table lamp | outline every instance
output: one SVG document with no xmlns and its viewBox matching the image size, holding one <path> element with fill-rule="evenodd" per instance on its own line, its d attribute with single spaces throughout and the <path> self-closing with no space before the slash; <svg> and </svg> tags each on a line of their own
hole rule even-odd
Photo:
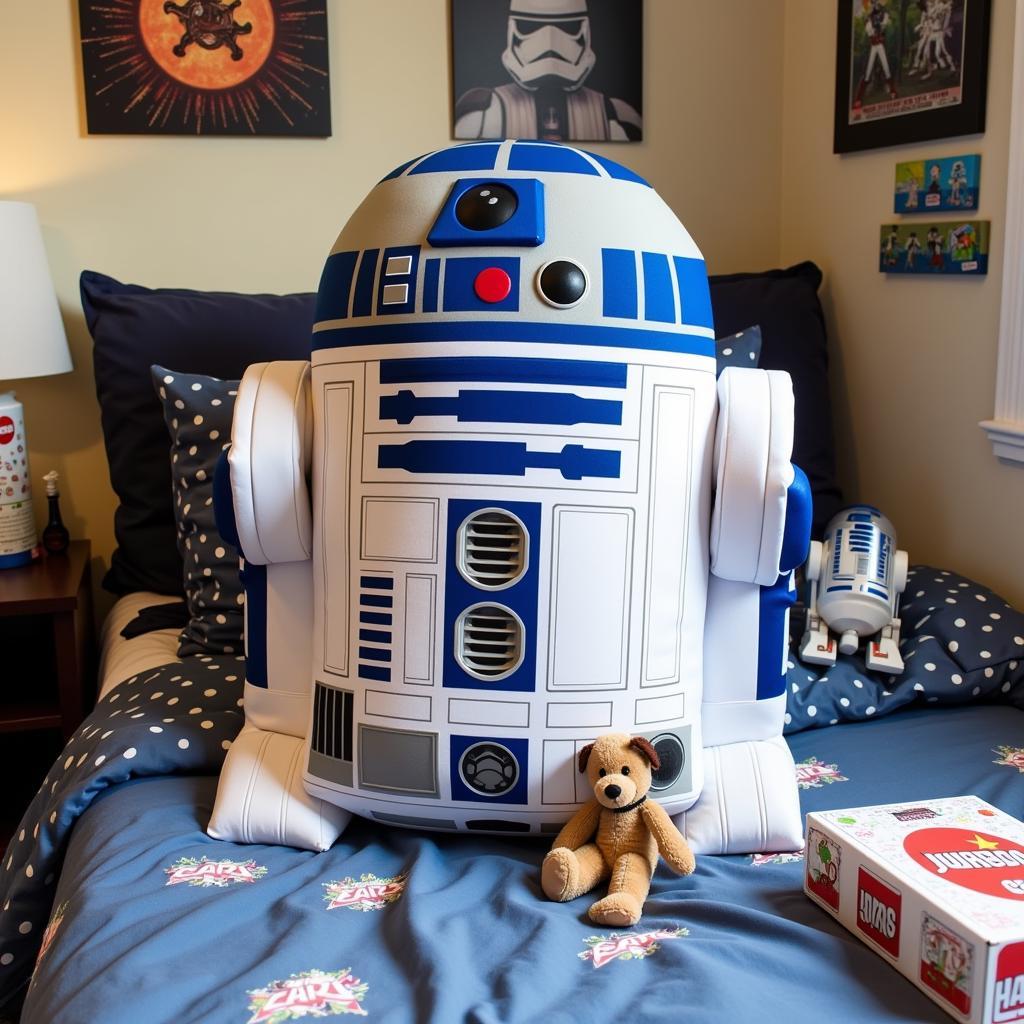
<svg viewBox="0 0 1024 1024">
<path fill-rule="evenodd" d="M 0 201 L 0 381 L 67 373 L 73 368 L 35 207 L 25 202 Z M 0 390 L 0 569 L 24 565 L 39 553 L 32 505 L 28 450 L 22 406 L 12 391 Z"/>
</svg>

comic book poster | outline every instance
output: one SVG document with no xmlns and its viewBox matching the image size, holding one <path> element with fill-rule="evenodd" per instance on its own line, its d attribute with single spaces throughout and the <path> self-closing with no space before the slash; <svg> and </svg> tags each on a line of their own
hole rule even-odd
<svg viewBox="0 0 1024 1024">
<path fill-rule="evenodd" d="M 946 212 L 978 209 L 981 156 L 971 155 L 923 159 L 896 164 L 894 212 L 902 214 Z"/>
<path fill-rule="evenodd" d="M 883 225 L 880 234 L 879 270 L 888 274 L 910 274 L 983 275 L 987 273 L 990 235 L 990 221 L 925 221 Z"/>
</svg>

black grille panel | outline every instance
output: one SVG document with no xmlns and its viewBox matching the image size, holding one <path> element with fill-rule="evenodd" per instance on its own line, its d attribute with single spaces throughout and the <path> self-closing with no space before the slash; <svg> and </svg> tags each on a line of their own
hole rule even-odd
<svg viewBox="0 0 1024 1024">
<path fill-rule="evenodd" d="M 325 756 L 348 762 L 353 761 L 353 717 L 354 697 L 352 692 L 336 689 L 317 683 L 315 687 L 311 747 L 313 751 Z"/>
</svg>

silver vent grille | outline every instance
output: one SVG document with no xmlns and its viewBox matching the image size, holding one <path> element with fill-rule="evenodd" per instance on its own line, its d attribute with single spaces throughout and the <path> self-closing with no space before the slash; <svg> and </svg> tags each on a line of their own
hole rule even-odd
<svg viewBox="0 0 1024 1024">
<path fill-rule="evenodd" d="M 520 579 L 527 569 L 528 549 L 528 534 L 522 522 L 509 512 L 498 509 L 483 509 L 468 517 L 460 528 L 458 541 L 459 551 L 459 569 L 464 578 L 474 586 L 484 589 L 501 589 L 510 586 Z"/>
<path fill-rule="evenodd" d="M 456 645 L 457 659 L 466 672 L 478 679 L 493 681 L 505 678 L 517 669 L 523 658 L 523 624 L 516 614 L 504 606 L 493 604 L 479 604 L 464 611 L 456 622 Z"/>
</svg>

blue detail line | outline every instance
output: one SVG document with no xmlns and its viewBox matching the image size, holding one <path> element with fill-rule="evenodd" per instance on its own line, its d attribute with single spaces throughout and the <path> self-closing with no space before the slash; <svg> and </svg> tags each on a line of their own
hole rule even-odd
<svg viewBox="0 0 1024 1024">
<path fill-rule="evenodd" d="M 665 254 L 642 252 L 645 294 L 645 320 L 669 323 L 676 322 L 675 300 L 669 267 L 668 258 Z"/>
<path fill-rule="evenodd" d="M 681 257 L 673 257 L 675 267 L 679 292 L 681 320 L 683 324 L 707 328 L 713 328 L 713 315 L 706 266 L 702 259 Z"/>
<path fill-rule="evenodd" d="M 549 424 L 567 426 L 583 423 L 622 425 L 622 403 L 618 401 L 587 399 L 575 395 L 542 392 L 532 393 L 480 390 L 460 390 L 457 397 L 417 397 L 412 391 L 404 390 L 395 395 L 380 397 L 380 420 L 393 420 L 400 424 L 410 424 L 419 416 L 455 416 L 459 422 Z"/>
<path fill-rule="evenodd" d="M 392 615 L 387 613 L 360 611 L 359 618 L 360 623 L 371 625 L 376 625 L 391 626 L 393 622 Z"/>
<path fill-rule="evenodd" d="M 358 665 L 358 676 L 363 679 L 384 682 L 391 682 L 391 668 L 372 665 Z"/>
<path fill-rule="evenodd" d="M 360 604 L 364 607 L 370 607 L 393 608 L 393 598 L 389 595 L 364 594 L 360 596 Z"/>
<path fill-rule="evenodd" d="M 512 357 L 430 357 L 406 359 L 385 360 L 380 363 L 380 384 L 435 382 L 474 382 L 548 384 L 605 387 L 623 389 L 627 386 L 627 364 L 555 359 L 536 359 Z"/>
<path fill-rule="evenodd" d="M 379 253 L 379 249 L 369 249 L 364 252 L 359 265 L 352 307 L 352 317 L 368 316 L 372 313 L 373 293 L 373 285 Z"/>
<path fill-rule="evenodd" d="M 619 327 L 526 322 L 511 320 L 443 321 L 332 328 L 314 333 L 312 347 L 313 351 L 352 346 L 444 342 L 451 341 L 549 343 L 662 351 L 705 357 L 715 359 L 715 343 L 713 339 L 681 332 Z"/>
<path fill-rule="evenodd" d="M 853 585 L 846 584 L 840 585 L 831 586 L 826 589 L 826 593 L 836 592 L 841 591 L 852 591 L 853 587 L 851 586 Z"/>
<path fill-rule="evenodd" d="M 245 590 L 246 632 L 245 643 L 246 665 L 246 681 L 263 689 L 268 686 L 267 627 L 267 571 L 266 566 L 246 562 L 240 574 L 241 580 Z"/>
<path fill-rule="evenodd" d="M 359 647 L 359 658 L 369 661 L 387 662 L 391 661 L 391 650 L 364 647 Z"/>
<path fill-rule="evenodd" d="M 581 174 L 599 176 L 599 171 L 583 156 L 577 151 L 571 148 L 550 146 L 539 146 L 521 142 L 513 145 L 510 154 L 508 166 L 510 171 L 530 171 Z"/>
<path fill-rule="evenodd" d="M 322 273 L 317 294 L 315 320 L 320 321 L 347 318 L 351 287 L 358 255 L 356 251 L 333 254 L 329 256 Z"/>
<path fill-rule="evenodd" d="M 439 258 L 430 258 L 425 261 L 423 295 L 423 312 L 428 313 L 438 312 L 438 299 L 440 268 L 441 262 Z"/>
<path fill-rule="evenodd" d="M 867 593 L 877 596 L 887 601 L 889 600 L 888 592 L 869 586 L 865 588 Z"/>
<path fill-rule="evenodd" d="M 603 315 L 609 317 L 636 320 L 638 315 L 637 281 L 635 253 L 629 250 L 607 248 L 602 250 Z"/>
<path fill-rule="evenodd" d="M 589 449 L 577 444 L 565 445 L 560 452 L 529 451 L 525 443 L 505 442 L 414 440 L 401 445 L 381 445 L 378 450 L 378 467 L 384 469 L 399 469 L 414 473 L 525 476 L 527 469 L 557 469 L 565 480 L 593 478 L 619 479 L 621 457 L 618 451 Z"/>
<path fill-rule="evenodd" d="M 438 172 L 452 172 L 493 170 L 497 159 L 499 144 L 473 144 L 453 147 L 436 152 L 423 160 L 410 171 L 410 175 Z"/>
<path fill-rule="evenodd" d="M 390 577 L 362 576 L 360 579 L 360 586 L 369 589 L 381 589 L 394 590 L 394 580 Z"/>
<path fill-rule="evenodd" d="M 388 631 L 368 629 L 359 629 L 359 640 L 367 642 L 378 643 L 392 643 L 392 633 Z"/>
</svg>

